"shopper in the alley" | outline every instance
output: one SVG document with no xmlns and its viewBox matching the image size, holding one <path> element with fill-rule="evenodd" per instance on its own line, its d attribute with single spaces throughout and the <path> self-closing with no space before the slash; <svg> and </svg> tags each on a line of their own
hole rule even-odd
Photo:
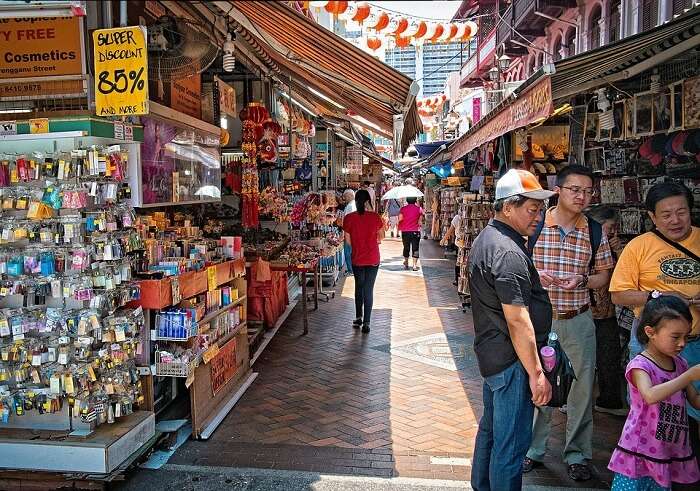
<svg viewBox="0 0 700 491">
<path fill-rule="evenodd" d="M 412 271 L 418 271 L 418 265 L 422 223 L 424 216 L 424 211 L 417 203 L 417 198 L 410 197 L 406 199 L 407 204 L 400 209 L 399 218 L 399 228 L 402 237 L 403 245 L 404 268 L 409 269 L 409 258 L 412 258 Z"/>
<path fill-rule="evenodd" d="M 351 189 L 346 189 L 343 193 L 343 200 L 345 204 L 343 211 L 343 215 L 344 217 L 356 211 L 355 196 L 355 192 Z M 346 239 L 343 246 L 344 258 L 346 266 L 346 274 L 351 275 L 353 274 L 351 255 L 352 248 L 351 248 L 349 240 Z"/>
<path fill-rule="evenodd" d="M 690 337 L 681 354 L 691 367 L 700 362 L 700 228 L 691 226 L 691 213 L 694 201 L 692 193 L 682 184 L 671 182 L 655 184 L 648 192 L 645 204 L 649 215 L 655 226 L 654 230 L 632 239 L 626 246 L 621 254 L 612 277 L 610 288 L 613 302 L 634 308 L 635 315 L 629 347 L 631 359 L 643 350 L 642 345 L 635 336 L 642 309 L 649 299 L 660 296 L 676 296 L 688 305 L 693 318 Z M 688 406 L 690 437 L 696 454 L 700 454 L 700 439 L 698 425 L 700 411 Z M 700 389 L 700 383 L 695 383 L 696 389 Z"/>
<path fill-rule="evenodd" d="M 351 247 L 352 266 L 355 282 L 355 319 L 352 324 L 354 328 L 361 328 L 363 333 L 369 333 L 373 301 L 374 286 L 378 271 L 380 260 L 379 244 L 384 236 L 384 223 L 380 215 L 371 210 L 371 198 L 367 190 L 361 189 L 355 195 L 356 211 L 346 215 L 343 224 L 346 243 Z"/>
<path fill-rule="evenodd" d="M 522 463 L 531 440 L 532 420 L 535 405 L 545 405 L 551 397 L 551 387 L 544 374 L 537 350 L 546 343 L 552 321 L 552 309 L 549 299 L 527 249 L 524 237 L 534 234 L 545 202 L 555 193 L 542 189 L 536 177 L 527 171 L 512 169 L 499 179 L 496 188 L 494 208 L 496 215 L 474 241 L 469 260 L 469 285 L 472 295 L 475 336 L 474 346 L 480 372 L 484 378 L 483 389 L 484 412 L 479 424 L 472 465 L 471 486 L 478 491 L 501 491 L 520 490 L 522 486 Z"/>
<path fill-rule="evenodd" d="M 583 212 L 589 205 L 594 192 L 592 173 L 588 167 L 572 165 L 564 168 L 557 174 L 555 191 L 559 194 L 557 205 L 546 211 L 544 221 L 538 225 L 538 232 L 531 237 L 532 258 L 551 300 L 553 309 L 552 331 L 557 334 L 562 347 L 570 358 L 576 377 L 568 396 L 566 434 L 563 457 L 568 467 L 568 475 L 574 481 L 585 481 L 592 477 L 589 462 L 592 457 L 593 418 L 592 413 L 596 357 L 595 325 L 591 314 L 591 290 L 607 285 L 614 263 L 608 242 L 599 223 L 588 219 Z M 523 464 L 524 473 L 543 465 L 551 424 L 551 408 L 538 408 L 535 415 L 531 445 Z"/>
</svg>

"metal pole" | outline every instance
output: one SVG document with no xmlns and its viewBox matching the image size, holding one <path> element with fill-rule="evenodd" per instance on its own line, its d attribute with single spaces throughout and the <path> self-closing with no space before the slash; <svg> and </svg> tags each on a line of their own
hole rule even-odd
<svg viewBox="0 0 700 491">
<path fill-rule="evenodd" d="M 127 1 L 125 0 L 120 0 L 120 26 L 122 27 L 126 27 L 128 23 L 127 14 Z"/>
</svg>

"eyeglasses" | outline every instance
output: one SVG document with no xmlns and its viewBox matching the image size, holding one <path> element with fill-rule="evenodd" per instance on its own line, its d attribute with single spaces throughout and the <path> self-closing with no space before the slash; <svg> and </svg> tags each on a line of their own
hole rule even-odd
<svg viewBox="0 0 700 491">
<path fill-rule="evenodd" d="M 568 187 L 566 186 L 560 186 L 564 189 L 569 190 L 572 194 L 577 195 L 584 195 L 588 197 L 592 197 L 596 195 L 596 190 L 593 188 L 583 188 L 575 186 Z"/>
</svg>

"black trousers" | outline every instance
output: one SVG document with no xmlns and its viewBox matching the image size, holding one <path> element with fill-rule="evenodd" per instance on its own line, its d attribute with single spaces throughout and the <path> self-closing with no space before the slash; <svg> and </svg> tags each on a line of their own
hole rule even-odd
<svg viewBox="0 0 700 491">
<path fill-rule="evenodd" d="M 364 266 L 352 265 L 355 282 L 355 299 L 356 319 L 362 319 L 365 325 L 369 325 L 373 306 L 373 292 L 379 266 Z"/>
<path fill-rule="evenodd" d="M 599 396 L 595 405 L 611 409 L 618 409 L 624 407 L 622 398 L 624 381 L 621 363 L 622 349 L 620 338 L 620 329 L 615 317 L 604 319 L 595 319 L 596 333 L 596 362 Z"/>
<path fill-rule="evenodd" d="M 403 252 L 403 257 L 408 259 L 412 248 L 412 257 L 419 258 L 420 232 L 402 232 Z"/>
</svg>

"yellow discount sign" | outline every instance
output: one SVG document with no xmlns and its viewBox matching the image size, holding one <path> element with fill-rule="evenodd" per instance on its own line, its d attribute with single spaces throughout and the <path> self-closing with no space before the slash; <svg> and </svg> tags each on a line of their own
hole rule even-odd
<svg viewBox="0 0 700 491">
<path fill-rule="evenodd" d="M 134 115 L 148 114 L 148 75 L 146 42 L 147 36 L 146 28 L 142 26 L 112 28 L 93 31 L 93 40 L 95 75 L 95 91 L 96 115 L 103 116 Z"/>
</svg>

